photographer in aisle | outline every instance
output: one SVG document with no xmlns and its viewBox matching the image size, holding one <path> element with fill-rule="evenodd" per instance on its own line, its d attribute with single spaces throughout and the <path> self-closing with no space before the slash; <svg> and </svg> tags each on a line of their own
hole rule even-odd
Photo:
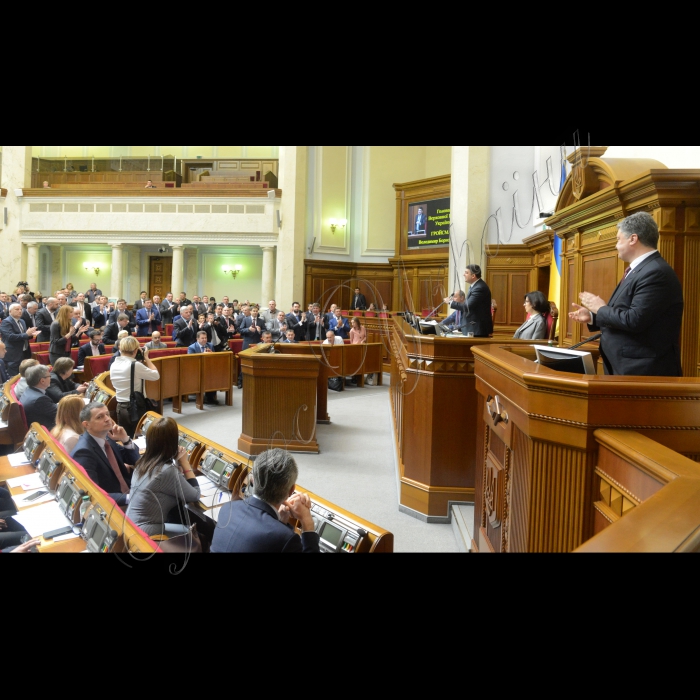
<svg viewBox="0 0 700 700">
<path fill-rule="evenodd" d="M 145 396 L 144 381 L 157 381 L 161 378 L 158 370 L 148 357 L 149 353 L 148 349 L 142 349 L 137 339 L 133 337 L 127 337 L 120 341 L 120 357 L 116 358 L 110 370 L 110 379 L 116 392 L 117 404 L 117 418 L 119 425 L 125 429 L 129 437 L 133 438 L 140 416 L 134 421 L 135 414 L 132 410 L 132 392 Z M 138 412 L 142 411 L 143 407 L 138 407 Z M 141 397 L 135 395 L 134 400 Z"/>
</svg>

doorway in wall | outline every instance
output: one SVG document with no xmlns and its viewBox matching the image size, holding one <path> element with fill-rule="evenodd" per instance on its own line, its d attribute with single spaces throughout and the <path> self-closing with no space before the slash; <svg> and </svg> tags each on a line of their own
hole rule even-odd
<svg viewBox="0 0 700 700">
<path fill-rule="evenodd" d="M 156 295 L 160 296 L 163 301 L 167 293 L 171 291 L 172 279 L 172 257 L 150 257 L 150 263 L 149 286 L 149 294 L 151 299 Z"/>
</svg>

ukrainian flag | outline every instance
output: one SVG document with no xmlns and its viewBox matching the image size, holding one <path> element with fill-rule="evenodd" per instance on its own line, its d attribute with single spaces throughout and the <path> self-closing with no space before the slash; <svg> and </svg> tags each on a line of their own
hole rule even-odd
<svg viewBox="0 0 700 700">
<path fill-rule="evenodd" d="M 563 241 L 555 234 L 553 246 L 553 257 L 551 265 L 549 300 L 555 302 L 560 311 L 560 315 L 567 311 L 561 309 L 561 292 L 562 270 L 562 247 Z M 562 162 L 560 192 L 562 192 L 567 179 L 566 161 Z"/>
</svg>

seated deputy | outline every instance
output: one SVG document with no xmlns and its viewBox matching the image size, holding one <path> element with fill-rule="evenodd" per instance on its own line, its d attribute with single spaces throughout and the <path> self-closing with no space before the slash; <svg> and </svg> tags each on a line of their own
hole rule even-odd
<svg viewBox="0 0 700 700">
<path fill-rule="evenodd" d="M 244 500 L 234 501 L 222 506 L 211 548 L 211 553 L 320 553 L 320 542 L 311 513 L 311 501 L 306 494 L 295 494 L 298 469 L 296 462 L 286 450 L 274 449 L 261 454 L 254 463 L 251 482 L 248 488 L 249 496 Z M 301 522 L 302 536 L 297 535 L 289 523 L 292 517 Z"/>
<path fill-rule="evenodd" d="M 40 364 L 37 360 L 33 359 L 25 360 L 20 364 L 19 371 L 21 379 L 16 384 L 14 388 L 17 400 L 19 401 L 27 388 L 26 376 L 26 372 L 29 368 L 34 367 Z"/>
<path fill-rule="evenodd" d="M 515 332 L 514 339 L 531 340 L 539 340 L 547 338 L 547 326 L 546 315 L 551 312 L 551 307 L 549 303 L 541 292 L 536 291 L 527 294 L 525 297 L 524 307 L 526 312 L 529 316 L 528 320 Z"/>
<path fill-rule="evenodd" d="M 135 466 L 131 487 L 131 494 L 127 515 L 130 519 L 150 536 L 164 535 L 169 537 L 186 534 L 190 529 L 183 523 L 186 504 L 197 502 L 201 496 L 200 488 L 192 468 L 189 463 L 187 451 L 178 445 L 179 435 L 179 425 L 171 418 L 160 418 L 152 423 L 147 434 L 147 448 L 145 453 Z"/>
<path fill-rule="evenodd" d="M 37 422 L 51 432 L 55 426 L 56 417 L 58 406 L 47 394 L 52 378 L 48 366 L 38 365 L 27 369 L 25 376 L 27 383 L 27 388 L 23 394 L 20 402 L 24 408 L 28 426 Z"/>
<path fill-rule="evenodd" d="M 54 364 L 51 376 L 51 383 L 46 393 L 57 405 L 65 396 L 76 395 L 82 396 L 86 393 L 88 386 L 86 383 L 78 384 L 72 380 L 75 363 L 71 358 L 59 358 Z"/>
</svg>

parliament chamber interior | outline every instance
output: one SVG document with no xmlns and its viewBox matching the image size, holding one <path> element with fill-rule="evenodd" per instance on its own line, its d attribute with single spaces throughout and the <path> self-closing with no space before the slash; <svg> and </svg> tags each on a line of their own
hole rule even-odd
<svg viewBox="0 0 700 700">
<path fill-rule="evenodd" d="M 0 553 L 221 554 L 225 553 L 446 554 L 690 553 L 700 548 L 700 146 L 584 146 L 574 137 L 569 146 L 0 146 Z"/>
</svg>

